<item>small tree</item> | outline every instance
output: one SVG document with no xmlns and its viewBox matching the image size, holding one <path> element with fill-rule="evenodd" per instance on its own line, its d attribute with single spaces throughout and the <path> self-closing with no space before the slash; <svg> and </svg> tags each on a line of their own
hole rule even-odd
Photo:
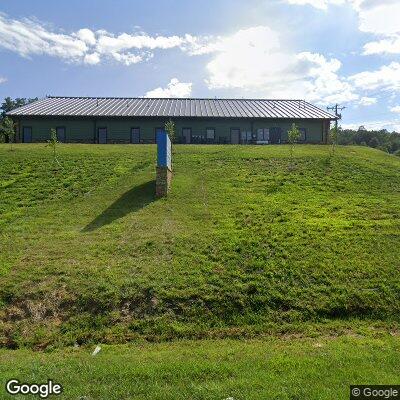
<svg viewBox="0 0 400 400">
<path fill-rule="evenodd" d="M 301 134 L 296 124 L 294 123 L 293 123 L 290 130 L 286 133 L 288 133 L 288 141 L 290 144 L 290 154 L 291 164 L 293 161 L 293 159 L 295 143 L 300 139 Z"/>
<path fill-rule="evenodd" d="M 336 126 L 332 128 L 330 132 L 331 152 L 331 156 L 333 156 L 335 153 L 336 146 L 338 139 L 338 129 Z"/>
<path fill-rule="evenodd" d="M 169 121 L 165 123 L 165 130 L 169 136 L 171 142 L 175 142 L 176 137 L 175 136 L 175 123 L 170 119 Z"/>
<path fill-rule="evenodd" d="M 57 145 L 59 142 L 57 136 L 56 131 L 53 127 L 51 130 L 50 138 L 51 139 L 46 142 L 48 143 L 47 146 L 51 147 L 53 150 L 53 161 L 57 162 L 60 166 L 60 164 L 57 157 Z"/>
<path fill-rule="evenodd" d="M 0 126 L 0 133 L 2 137 L 7 138 L 10 144 L 10 151 L 14 150 L 13 149 L 13 143 L 15 139 L 15 125 L 11 118 L 7 117 L 5 117 L 1 123 Z"/>
</svg>

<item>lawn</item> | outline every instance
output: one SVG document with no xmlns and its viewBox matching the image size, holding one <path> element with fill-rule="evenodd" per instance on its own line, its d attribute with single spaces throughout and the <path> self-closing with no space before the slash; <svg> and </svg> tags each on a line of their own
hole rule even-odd
<svg viewBox="0 0 400 400">
<path fill-rule="evenodd" d="M 348 400 L 351 384 L 399 384 L 400 350 L 400 341 L 398 336 L 382 334 L 377 337 L 354 336 L 322 337 L 317 339 L 281 338 L 271 338 L 263 340 L 213 340 L 179 341 L 169 343 L 122 345 L 103 346 L 96 356 L 91 355 L 94 347 L 70 348 L 46 353 L 27 350 L 0 350 L 0 396 L 5 399 L 28 399 L 37 397 L 5 395 L 5 382 L 12 378 L 17 378 L 24 383 L 46 383 L 48 379 L 63 386 L 63 395 L 51 397 L 55 399 L 160 400 L 229 400 Z"/>
<path fill-rule="evenodd" d="M 350 331 L 360 333 L 372 329 L 397 329 L 400 312 L 400 158 L 365 147 L 339 147 L 334 157 L 329 157 L 328 146 L 298 145 L 292 166 L 288 146 L 174 146 L 174 179 L 170 197 L 159 200 L 154 199 L 155 145 L 59 145 L 59 164 L 53 161 L 51 149 L 42 144 L 20 145 L 11 152 L 6 145 L 0 145 L 0 345 L 10 348 L 27 347 L 38 349 L 97 343 L 118 344 L 133 340 L 158 341 L 185 338 L 248 338 L 268 334 L 280 335 L 292 333 L 311 335 Z"/>
</svg>

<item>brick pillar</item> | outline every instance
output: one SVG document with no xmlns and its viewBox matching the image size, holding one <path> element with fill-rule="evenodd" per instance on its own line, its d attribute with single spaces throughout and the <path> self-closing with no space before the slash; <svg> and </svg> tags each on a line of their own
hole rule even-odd
<svg viewBox="0 0 400 400">
<path fill-rule="evenodd" d="M 156 167 L 156 197 L 163 197 L 167 195 L 171 185 L 172 175 L 172 171 L 167 167 Z"/>
</svg>

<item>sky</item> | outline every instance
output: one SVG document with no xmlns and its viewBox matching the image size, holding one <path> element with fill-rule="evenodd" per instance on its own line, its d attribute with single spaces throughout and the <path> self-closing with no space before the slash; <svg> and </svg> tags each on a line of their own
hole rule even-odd
<svg viewBox="0 0 400 400">
<path fill-rule="evenodd" d="M 146 0 L 67 0 L 20 0 L 0 3 L 0 97 L 43 97 L 47 95 L 68 96 L 262 98 L 303 99 L 324 108 L 337 104 L 346 107 L 342 112 L 341 126 L 354 128 L 363 125 L 369 129 L 400 130 L 400 6 L 400 0 Z"/>
</svg>

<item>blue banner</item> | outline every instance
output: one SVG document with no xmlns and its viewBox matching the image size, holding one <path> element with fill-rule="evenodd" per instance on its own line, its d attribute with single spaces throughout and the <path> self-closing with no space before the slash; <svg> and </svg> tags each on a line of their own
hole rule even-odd
<svg viewBox="0 0 400 400">
<path fill-rule="evenodd" d="M 168 167 L 171 171 L 171 143 L 170 139 L 168 135 L 165 131 L 159 131 L 158 130 L 156 139 L 157 143 L 157 166 L 160 167 Z"/>
</svg>

